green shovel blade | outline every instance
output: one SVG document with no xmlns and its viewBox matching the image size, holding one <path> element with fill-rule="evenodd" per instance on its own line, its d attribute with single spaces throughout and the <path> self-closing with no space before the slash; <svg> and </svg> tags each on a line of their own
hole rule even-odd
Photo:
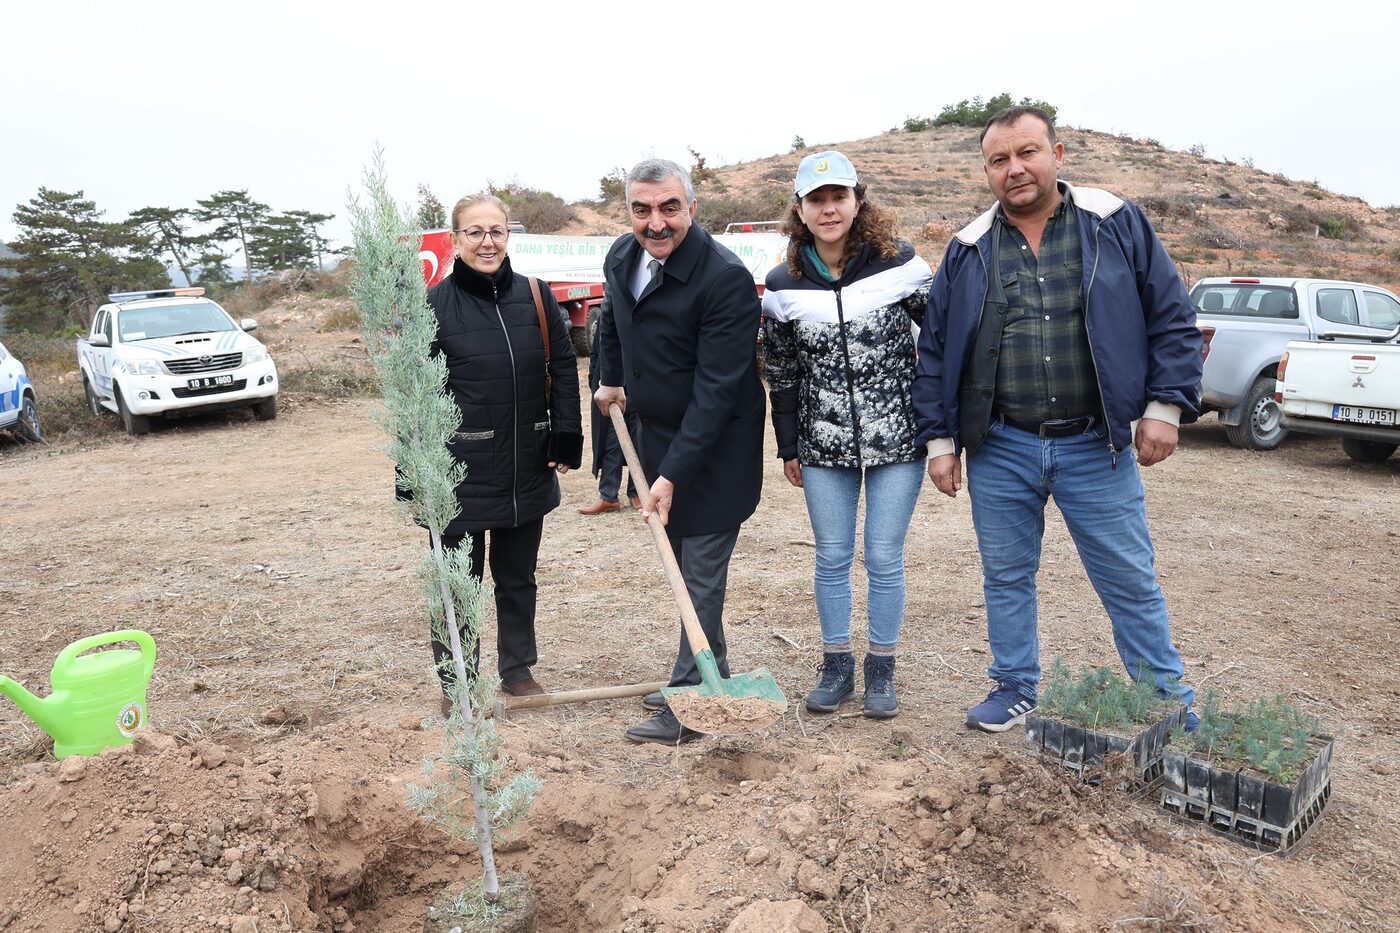
<svg viewBox="0 0 1400 933">
<path fill-rule="evenodd" d="M 706 650 L 695 655 L 702 679 L 701 684 L 662 688 L 662 692 L 673 712 L 682 723 L 695 731 L 721 734 L 757 731 L 777 721 L 786 709 L 787 701 L 770 672 L 763 668 L 727 678 L 719 675 L 712 651 Z M 736 706 L 706 700 L 756 701 Z"/>
</svg>

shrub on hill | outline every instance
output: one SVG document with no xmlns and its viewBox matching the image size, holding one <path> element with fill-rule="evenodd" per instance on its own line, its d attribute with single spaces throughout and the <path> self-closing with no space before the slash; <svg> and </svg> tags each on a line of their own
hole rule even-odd
<svg viewBox="0 0 1400 933">
<path fill-rule="evenodd" d="M 728 223 L 755 221 L 780 221 L 786 218 L 791 200 L 786 190 L 774 187 L 769 187 L 756 191 L 743 191 L 736 193 L 712 194 L 701 197 L 698 218 L 704 227 L 711 232 L 723 232 Z"/>
<path fill-rule="evenodd" d="M 934 118 L 909 117 L 904 122 L 905 132 L 917 132 L 938 126 L 952 125 L 981 128 L 991 116 L 1018 103 L 1008 93 L 1001 93 L 984 101 L 980 96 L 944 106 Z M 1019 105 L 1038 107 L 1047 113 L 1053 122 L 1056 118 L 1057 108 L 1045 101 L 1022 98 Z"/>
<path fill-rule="evenodd" d="M 510 210 L 512 220 L 520 222 L 529 232 L 545 234 L 555 232 L 577 219 L 573 208 L 561 198 L 550 192 L 525 187 L 515 182 L 500 186 L 488 183 L 488 191 L 506 203 Z"/>
</svg>

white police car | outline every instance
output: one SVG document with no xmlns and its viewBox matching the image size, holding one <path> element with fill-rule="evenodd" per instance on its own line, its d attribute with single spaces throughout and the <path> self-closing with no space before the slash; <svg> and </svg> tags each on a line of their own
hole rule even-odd
<svg viewBox="0 0 1400 933">
<path fill-rule="evenodd" d="M 96 416 L 104 410 L 118 412 L 129 435 L 148 433 L 152 417 L 247 406 L 260 421 L 277 417 L 278 378 L 276 368 L 263 344 L 249 334 L 258 324 L 251 317 L 235 321 L 220 305 L 204 297 L 202 287 L 161 289 L 108 295 L 112 303 L 99 307 L 88 335 L 78 340 L 77 351 L 89 407 Z"/>
<path fill-rule="evenodd" d="M 36 442 L 42 440 L 42 427 L 38 410 L 36 393 L 23 364 L 0 342 L 0 429 L 14 431 L 23 439 Z"/>
</svg>

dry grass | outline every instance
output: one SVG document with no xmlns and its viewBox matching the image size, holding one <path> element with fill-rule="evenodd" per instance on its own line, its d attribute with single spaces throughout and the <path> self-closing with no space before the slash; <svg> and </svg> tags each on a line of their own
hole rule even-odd
<svg viewBox="0 0 1400 933">
<path fill-rule="evenodd" d="M 1208 912 L 1202 910 L 1195 902 L 1191 892 L 1171 887 L 1165 875 L 1158 875 L 1156 888 L 1144 903 L 1141 916 L 1125 917 L 1112 922 L 1110 929 L 1116 931 L 1143 931 L 1147 933 L 1204 933 L 1211 929 Z"/>
</svg>

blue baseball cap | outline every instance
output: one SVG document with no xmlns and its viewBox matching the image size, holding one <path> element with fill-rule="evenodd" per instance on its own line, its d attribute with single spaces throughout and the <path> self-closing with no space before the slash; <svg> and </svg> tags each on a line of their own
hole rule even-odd
<svg viewBox="0 0 1400 933">
<path fill-rule="evenodd" d="M 795 182 L 795 194 L 799 198 L 824 185 L 856 186 L 858 182 L 856 170 L 850 160 L 843 154 L 837 151 L 829 150 L 808 155 L 801 160 Z"/>
</svg>

